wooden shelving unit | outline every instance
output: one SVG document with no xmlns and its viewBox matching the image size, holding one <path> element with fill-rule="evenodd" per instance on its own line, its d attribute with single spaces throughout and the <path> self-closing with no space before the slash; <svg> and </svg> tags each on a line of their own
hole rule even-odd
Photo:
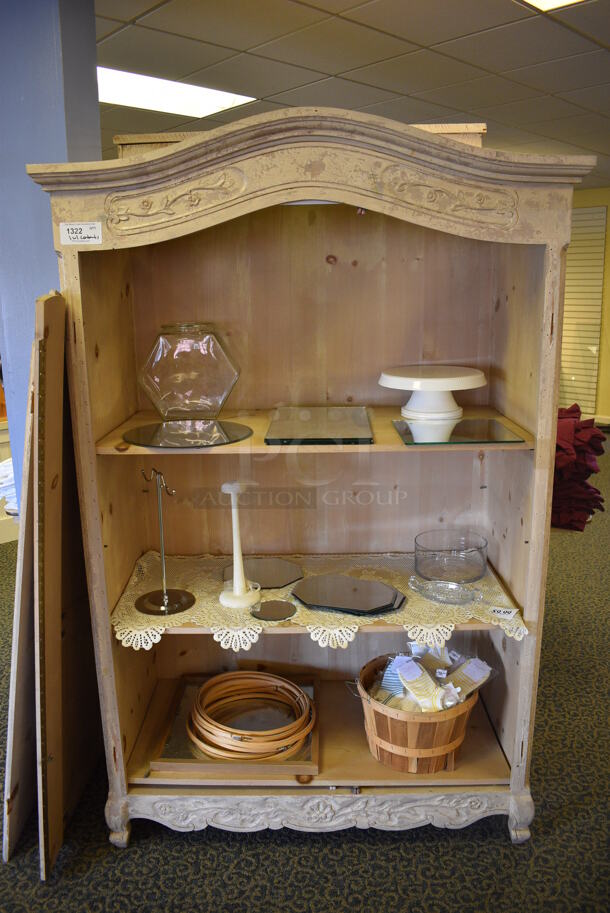
<svg viewBox="0 0 610 913">
<path fill-rule="evenodd" d="M 84 542 L 109 782 L 106 816 L 112 843 L 127 846 L 132 818 L 145 817 L 181 831 L 213 826 L 244 831 L 283 826 L 318 832 L 354 826 L 398 829 L 427 824 L 458 828 L 487 815 L 507 814 L 511 839 L 526 841 L 534 812 L 529 777 L 548 547 L 564 255 L 569 238 L 572 189 L 595 163 L 590 157 L 528 156 L 488 151 L 369 115 L 332 110 L 291 108 L 242 121 L 116 162 L 30 166 L 31 176 L 51 194 L 55 238 L 68 314 L 66 346 Z M 320 773 L 308 787 L 263 775 L 252 786 L 226 776 L 210 785 L 174 778 L 165 783 L 147 770 L 179 677 L 235 668 L 239 659 L 219 646 L 206 630 L 175 625 L 150 652 L 125 649 L 114 638 L 110 618 L 140 555 L 157 546 L 153 500 L 142 484 L 141 469 L 162 469 L 179 493 L 166 501 L 166 540 L 173 555 L 230 554 L 229 511 L 210 508 L 205 495 L 230 478 L 249 478 L 260 486 L 317 490 L 321 497 L 311 510 L 244 511 L 242 537 L 247 553 L 362 554 L 412 551 L 415 533 L 443 525 L 474 526 L 487 534 L 490 562 L 528 624 L 529 636 L 519 643 L 478 623 L 459 627 L 456 642 L 489 661 L 498 674 L 487 684 L 455 771 L 427 776 L 397 774 L 372 759 L 366 746 L 360 707 L 344 686 L 370 658 L 405 647 L 405 633 L 383 624 L 369 626 L 344 650 L 323 650 L 294 625 L 272 629 L 250 650 L 248 661 L 312 674 L 320 679 Z M 136 379 L 161 325 L 178 321 L 210 322 L 221 332 L 242 372 L 223 413 L 253 426 L 251 439 L 207 452 L 171 452 L 123 445 L 122 432 L 154 417 Z M 457 396 L 468 416 L 494 417 L 522 436 L 524 443 L 404 446 L 393 428 L 403 397 L 376 384 L 381 370 L 393 364 L 463 364 L 484 370 L 489 385 Z M 352 447 L 269 447 L 263 443 L 271 408 L 284 404 L 366 404 L 372 417 L 374 445 Z M 63 244 L 61 224 L 97 223 L 88 244 Z M 401 496 L 362 505 L 354 494 L 363 489 Z M 335 206 L 283 204 L 305 201 L 334 202 Z"/>
<path fill-rule="evenodd" d="M 349 453 L 355 450 L 360 453 L 391 453 L 417 451 L 440 451 L 533 450 L 535 445 L 534 438 L 530 433 L 490 407 L 467 407 L 464 412 L 464 419 L 495 419 L 524 440 L 512 442 L 414 444 L 407 446 L 403 443 L 392 424 L 393 420 L 401 419 L 400 408 L 390 407 L 369 408 L 369 413 L 374 440 L 373 445 L 266 445 L 264 439 L 270 420 L 271 410 L 239 411 L 229 410 L 223 411 L 221 418 L 228 421 L 238 421 L 252 428 L 252 436 L 234 444 L 223 445 L 205 450 L 193 448 L 188 448 L 178 451 L 167 448 L 143 447 L 125 443 L 122 435 L 127 431 L 159 420 L 158 415 L 151 411 L 138 412 L 96 443 L 97 455 L 122 455 L 139 456 L 163 453 L 196 454 L 206 456 L 228 454 L 282 454 L 301 453 L 305 449 L 311 453 Z"/>
</svg>

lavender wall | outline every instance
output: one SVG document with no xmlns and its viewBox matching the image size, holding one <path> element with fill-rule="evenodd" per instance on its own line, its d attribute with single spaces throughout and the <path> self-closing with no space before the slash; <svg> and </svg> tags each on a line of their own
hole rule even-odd
<svg viewBox="0 0 610 913">
<path fill-rule="evenodd" d="M 58 266 L 53 244 L 48 196 L 25 175 L 26 163 L 96 160 L 101 158 L 96 76 L 94 0 L 21 0 L 2 5 L 0 40 L 0 194 L 0 342 L 12 453 L 18 496 L 20 491 L 30 354 L 34 331 L 34 304 L 36 297 L 58 287 Z"/>
</svg>

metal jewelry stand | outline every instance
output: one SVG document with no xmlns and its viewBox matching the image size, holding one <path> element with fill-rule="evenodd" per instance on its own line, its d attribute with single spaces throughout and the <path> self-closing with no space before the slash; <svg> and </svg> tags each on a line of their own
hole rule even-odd
<svg viewBox="0 0 610 913">
<path fill-rule="evenodd" d="M 142 475 L 147 482 L 151 482 L 156 479 L 158 514 L 160 537 L 160 551 L 162 578 L 162 589 L 153 591 L 138 597 L 135 603 L 136 609 L 143 614 L 154 615 L 167 615 L 179 613 L 192 606 L 195 601 L 194 595 L 186 590 L 178 589 L 167 589 L 162 500 L 162 489 L 170 497 L 175 495 L 175 491 L 168 488 L 163 474 L 153 467 L 150 479 L 142 469 Z"/>
</svg>

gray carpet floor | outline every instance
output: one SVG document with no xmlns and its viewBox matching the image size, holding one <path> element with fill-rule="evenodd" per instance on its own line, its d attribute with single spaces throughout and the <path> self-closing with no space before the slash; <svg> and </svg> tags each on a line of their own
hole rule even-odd
<svg viewBox="0 0 610 913">
<path fill-rule="evenodd" d="M 121 851 L 109 845 L 103 815 L 107 784 L 101 767 L 67 828 L 64 847 L 47 884 L 38 882 L 36 823 L 32 818 L 13 860 L 0 868 L 0 913 L 126 913 L 143 910 L 153 913 L 338 913 L 527 913 L 600 913 L 608 909 L 608 869 L 607 790 L 609 749 L 607 672 L 609 604 L 610 511 L 596 516 L 583 533 L 553 530 L 532 772 L 532 790 L 537 809 L 529 843 L 511 846 L 505 816 L 485 819 L 463 830 L 445 831 L 427 827 L 401 833 L 353 830 L 323 835 L 278 831 L 241 835 L 213 830 L 180 835 L 148 821 L 134 821 L 130 848 Z M 0 546 L 0 771 L 3 781 L 14 573 L 16 544 Z M 601 459 L 602 472 L 590 481 L 601 488 L 610 509 L 610 457 Z"/>
</svg>

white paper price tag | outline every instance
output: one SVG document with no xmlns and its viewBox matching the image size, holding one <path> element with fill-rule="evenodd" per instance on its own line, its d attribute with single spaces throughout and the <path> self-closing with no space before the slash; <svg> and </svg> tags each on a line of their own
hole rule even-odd
<svg viewBox="0 0 610 913">
<path fill-rule="evenodd" d="M 447 676 L 447 669 L 443 668 L 440 668 L 436 670 L 435 674 L 436 678 L 441 679 L 445 679 Z"/>
<path fill-rule="evenodd" d="M 504 608 L 500 607 L 491 607 L 491 613 L 497 617 L 509 620 L 513 618 L 517 612 L 517 609 Z"/>
<path fill-rule="evenodd" d="M 98 245 L 102 243 L 102 226 L 101 222 L 60 222 L 60 240 L 63 245 Z"/>
</svg>

